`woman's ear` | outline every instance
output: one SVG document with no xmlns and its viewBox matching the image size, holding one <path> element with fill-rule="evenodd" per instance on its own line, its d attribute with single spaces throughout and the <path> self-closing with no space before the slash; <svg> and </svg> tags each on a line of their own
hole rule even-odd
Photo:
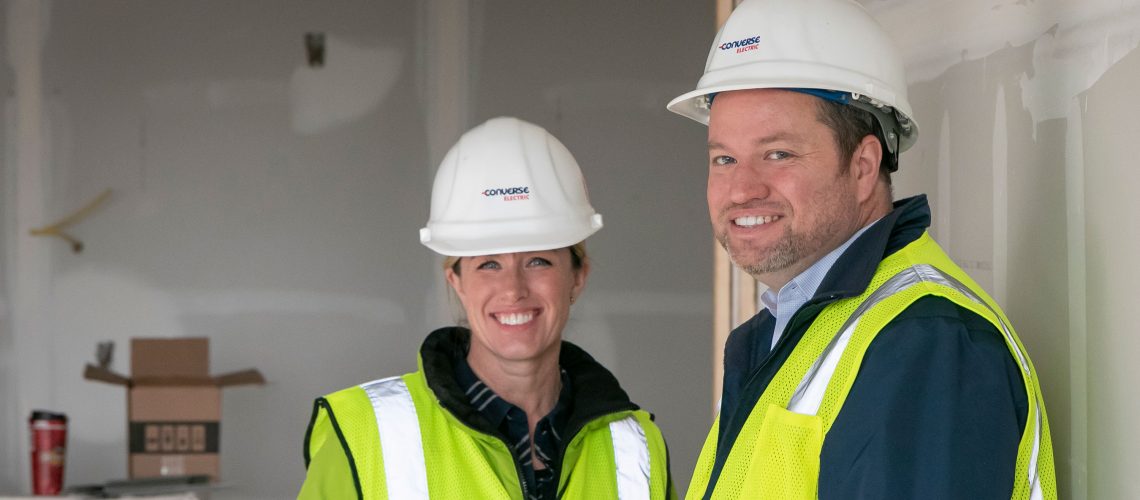
<svg viewBox="0 0 1140 500">
<path fill-rule="evenodd" d="M 580 296 L 585 287 L 590 270 L 590 265 L 588 260 L 582 262 L 581 268 L 574 269 L 574 283 L 571 290 L 571 295 L 572 302 Z"/>
<path fill-rule="evenodd" d="M 460 274 L 456 273 L 454 269 L 448 267 L 445 271 L 445 276 L 446 280 L 453 290 L 456 295 L 462 300 L 463 296 L 461 284 L 462 285 Z"/>
</svg>

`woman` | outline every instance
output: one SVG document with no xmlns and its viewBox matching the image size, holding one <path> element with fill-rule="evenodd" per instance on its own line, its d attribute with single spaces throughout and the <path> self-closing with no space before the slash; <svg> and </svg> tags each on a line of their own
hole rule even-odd
<svg viewBox="0 0 1140 500">
<path fill-rule="evenodd" d="M 299 496 L 303 498 L 482 499 L 540 499 L 673 498 L 664 441 L 650 415 L 632 403 L 611 374 L 579 348 L 561 339 L 571 306 L 584 289 L 590 267 L 583 241 L 603 225 L 590 205 L 579 167 L 566 148 L 542 128 L 514 118 L 495 118 L 467 132 L 449 152 L 438 170 L 433 189 L 430 220 L 419 236 L 426 246 L 446 256 L 443 274 L 465 311 L 467 327 L 447 327 L 432 332 L 421 346 L 418 372 L 349 388 L 317 399 L 305 444 L 307 476 Z"/>
</svg>

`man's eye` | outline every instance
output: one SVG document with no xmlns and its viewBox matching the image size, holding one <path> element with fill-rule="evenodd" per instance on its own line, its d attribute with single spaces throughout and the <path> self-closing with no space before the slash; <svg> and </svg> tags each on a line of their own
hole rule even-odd
<svg viewBox="0 0 1140 500">
<path fill-rule="evenodd" d="M 713 157 L 711 161 L 712 165 L 719 166 L 723 166 L 732 164 L 736 163 L 735 158 L 727 155 L 719 155 Z"/>
<path fill-rule="evenodd" d="M 783 160 L 791 158 L 792 156 L 791 154 L 785 151 L 774 151 L 767 154 L 766 157 L 767 160 Z"/>
</svg>

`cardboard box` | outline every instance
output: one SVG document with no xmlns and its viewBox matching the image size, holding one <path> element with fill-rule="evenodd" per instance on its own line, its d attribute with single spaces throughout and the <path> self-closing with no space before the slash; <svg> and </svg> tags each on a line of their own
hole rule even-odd
<svg viewBox="0 0 1140 500">
<path fill-rule="evenodd" d="M 209 375 L 209 338 L 136 338 L 131 340 L 131 377 L 112 372 L 108 368 L 87 364 L 83 378 L 127 387 L 129 476 L 133 479 L 159 476 L 209 474 L 216 482 L 219 478 L 219 457 L 221 402 L 220 393 L 223 387 L 248 384 L 264 384 L 265 380 L 258 370 L 251 369 L 215 376 Z"/>
</svg>

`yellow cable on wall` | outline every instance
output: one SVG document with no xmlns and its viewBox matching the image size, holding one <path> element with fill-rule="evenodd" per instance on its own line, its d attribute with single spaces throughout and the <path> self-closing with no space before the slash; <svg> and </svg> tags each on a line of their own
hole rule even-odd
<svg viewBox="0 0 1140 500">
<path fill-rule="evenodd" d="M 77 239 L 64 231 L 68 227 L 78 222 L 86 217 L 110 197 L 111 190 L 107 189 L 86 205 L 64 218 L 48 226 L 39 228 L 34 228 L 29 231 L 32 236 L 54 236 L 62 239 L 70 243 L 74 253 L 80 253 L 84 246 L 83 242 Z"/>
</svg>

